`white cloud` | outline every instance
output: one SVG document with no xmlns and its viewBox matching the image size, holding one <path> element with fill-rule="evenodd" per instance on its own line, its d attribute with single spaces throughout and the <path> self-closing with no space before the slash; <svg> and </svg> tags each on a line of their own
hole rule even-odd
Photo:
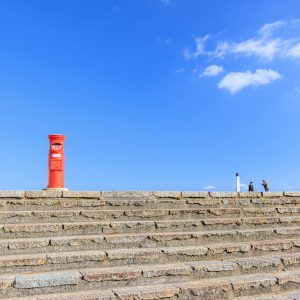
<svg viewBox="0 0 300 300">
<path fill-rule="evenodd" d="M 209 190 L 216 189 L 216 186 L 212 185 L 207 185 L 209 186 L 206 186 L 202 189 Z"/>
<path fill-rule="evenodd" d="M 271 69 L 258 69 L 254 74 L 250 71 L 242 72 L 233 72 L 229 73 L 218 83 L 218 87 L 221 88 L 228 89 L 232 95 L 238 91 L 248 86 L 253 86 L 264 85 L 270 83 L 275 80 L 281 78 L 281 76 L 278 72 Z"/>
<path fill-rule="evenodd" d="M 300 43 L 297 44 L 290 48 L 286 50 L 283 54 L 283 56 L 294 58 L 300 58 Z"/>
<path fill-rule="evenodd" d="M 273 30 L 274 31 L 279 28 L 287 25 L 287 22 L 279 21 L 278 21 L 271 23 L 267 23 L 262 26 L 259 30 L 258 33 L 262 36 L 267 37 L 273 34 Z"/>
<path fill-rule="evenodd" d="M 223 58 L 230 55 L 235 55 L 236 57 L 247 56 L 254 56 L 258 58 L 270 61 L 277 57 L 284 58 L 290 57 L 291 58 L 300 58 L 300 36 L 296 36 L 290 39 L 284 39 L 281 37 L 274 37 L 275 30 L 281 27 L 286 27 L 291 28 L 299 26 L 300 24 L 299 20 L 292 20 L 288 22 L 279 21 L 264 24 L 253 37 L 239 42 L 233 41 L 220 40 L 216 42 L 216 47 L 212 50 L 207 50 L 205 47 L 206 41 L 210 38 L 209 34 L 203 37 L 196 37 L 195 42 L 196 49 L 192 51 L 188 48 L 183 51 L 183 54 L 186 59 L 195 58 L 202 56 L 206 56 L 212 58 Z"/>
<path fill-rule="evenodd" d="M 211 77 L 216 76 L 223 72 L 224 70 L 222 66 L 215 65 L 211 65 L 207 67 L 204 71 L 202 75 L 203 76 Z"/>
<path fill-rule="evenodd" d="M 232 49 L 231 48 L 232 53 L 249 56 L 257 56 L 257 57 L 265 59 L 272 60 L 276 54 L 280 52 L 281 44 L 281 40 L 279 39 L 266 40 L 260 39 L 250 39 L 243 42 L 235 44 L 233 44 Z"/>
<path fill-rule="evenodd" d="M 183 50 L 183 54 L 186 59 L 196 58 L 201 55 L 203 55 L 206 53 L 205 49 L 205 45 L 206 41 L 211 37 L 208 35 L 207 35 L 203 37 L 196 37 L 194 41 L 195 41 L 196 49 L 193 53 L 190 49 L 185 49 Z"/>
</svg>

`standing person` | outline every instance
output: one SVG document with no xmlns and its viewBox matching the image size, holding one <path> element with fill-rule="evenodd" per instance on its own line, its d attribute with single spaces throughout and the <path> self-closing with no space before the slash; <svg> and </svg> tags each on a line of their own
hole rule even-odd
<svg viewBox="0 0 300 300">
<path fill-rule="evenodd" d="M 269 190 L 268 182 L 267 181 L 263 179 L 262 182 L 262 186 L 264 187 L 265 191 L 266 192 L 270 191 Z"/>
<path fill-rule="evenodd" d="M 248 190 L 249 192 L 253 192 L 254 191 L 254 187 L 253 182 L 250 182 L 249 187 L 248 185 Z"/>
</svg>

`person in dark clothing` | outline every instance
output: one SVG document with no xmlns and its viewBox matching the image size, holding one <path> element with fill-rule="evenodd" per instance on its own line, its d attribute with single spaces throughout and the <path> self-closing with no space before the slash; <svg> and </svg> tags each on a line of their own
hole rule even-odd
<svg viewBox="0 0 300 300">
<path fill-rule="evenodd" d="M 265 192 L 268 192 L 269 190 L 268 182 L 267 181 L 263 179 L 262 181 L 262 185 L 264 188 Z"/>
<path fill-rule="evenodd" d="M 254 191 L 254 187 L 253 182 L 250 182 L 249 187 L 248 185 L 248 190 L 249 192 L 253 192 Z"/>
</svg>

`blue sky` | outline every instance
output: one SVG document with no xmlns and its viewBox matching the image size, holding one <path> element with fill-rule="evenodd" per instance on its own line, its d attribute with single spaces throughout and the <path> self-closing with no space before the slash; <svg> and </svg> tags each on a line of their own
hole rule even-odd
<svg viewBox="0 0 300 300">
<path fill-rule="evenodd" d="M 227 0 L 133 0 L 129 1 L 107 0 L 58 0 L 2 0 L 0 4 L 0 80 L 1 130 L 2 146 L 0 152 L 1 165 L 0 189 L 43 189 L 47 184 L 48 133 L 64 133 L 67 137 L 65 145 L 66 166 L 65 183 L 70 190 L 235 190 L 235 172 L 240 172 L 243 186 L 252 181 L 259 192 L 262 178 L 269 180 L 270 190 L 300 190 L 300 75 L 300 3 L 296 0 Z"/>
</svg>

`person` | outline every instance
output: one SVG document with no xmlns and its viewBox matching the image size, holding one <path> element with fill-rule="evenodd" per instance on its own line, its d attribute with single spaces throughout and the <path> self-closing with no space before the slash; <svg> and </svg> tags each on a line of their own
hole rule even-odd
<svg viewBox="0 0 300 300">
<path fill-rule="evenodd" d="M 248 185 L 248 190 L 249 192 L 253 192 L 254 191 L 254 187 L 253 182 L 250 182 L 249 187 Z"/>
<path fill-rule="evenodd" d="M 263 179 L 262 181 L 262 185 L 264 188 L 265 192 L 268 192 L 269 190 L 268 182 L 267 181 Z"/>
</svg>

